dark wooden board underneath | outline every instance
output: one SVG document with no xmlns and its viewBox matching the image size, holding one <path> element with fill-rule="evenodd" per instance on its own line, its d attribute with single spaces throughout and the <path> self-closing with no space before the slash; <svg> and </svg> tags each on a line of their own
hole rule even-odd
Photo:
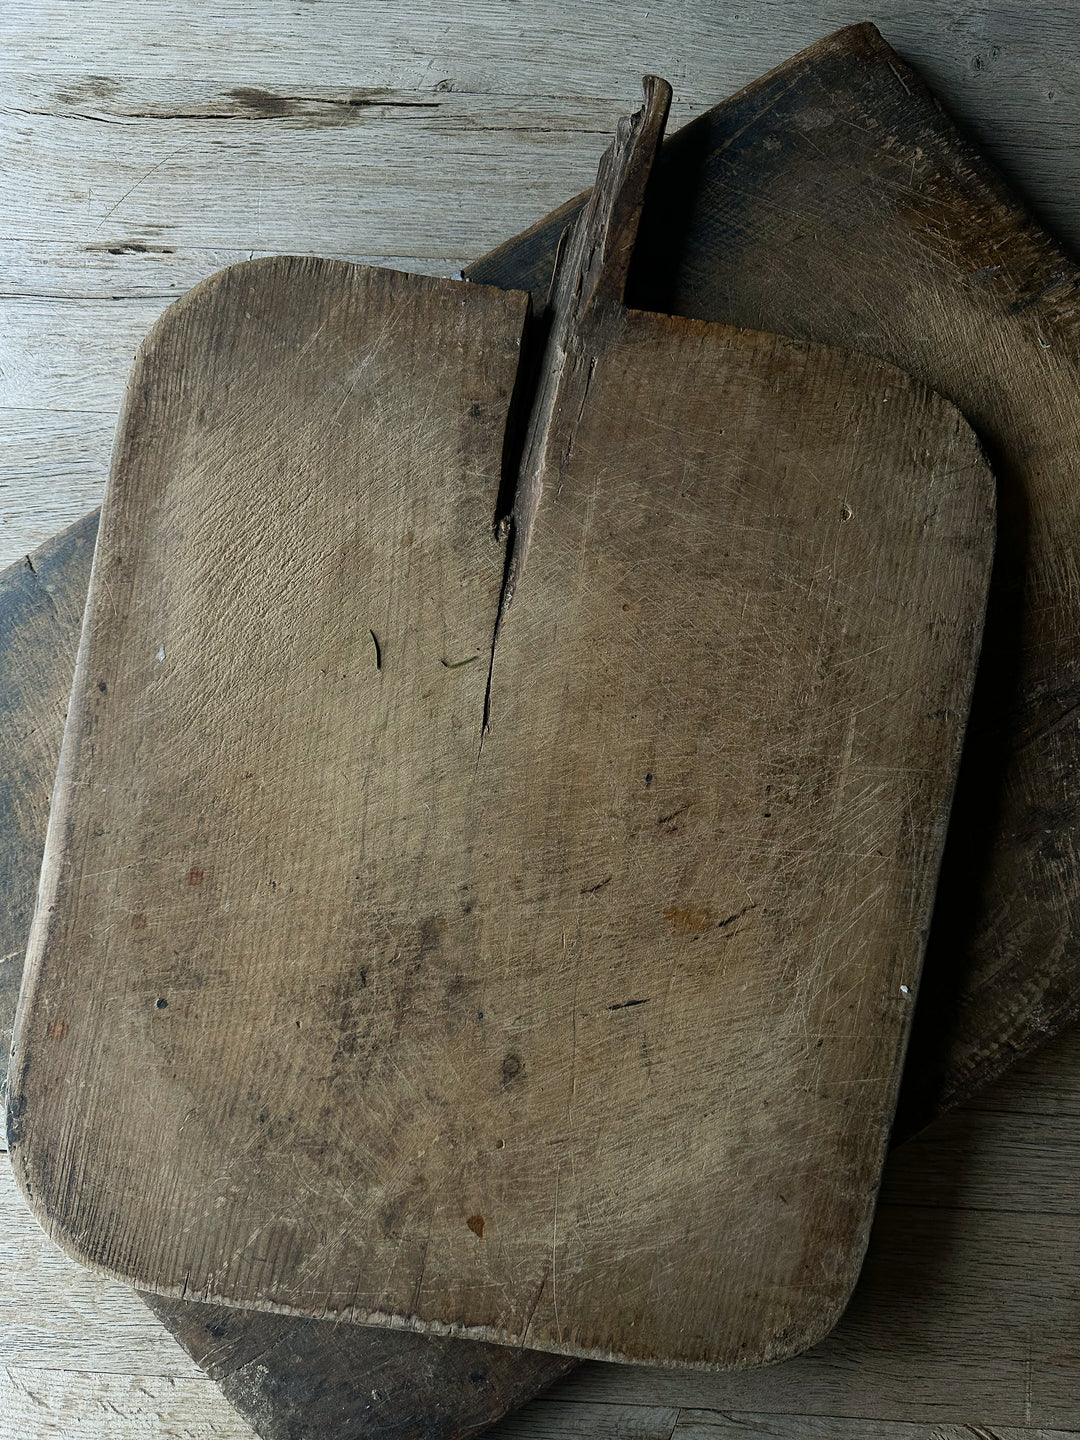
<svg viewBox="0 0 1080 1440">
<path fill-rule="evenodd" d="M 0 1012 L 0 1099 L 6 1098 L 6 1079 L 12 1027 L 22 972 L 24 953 L 36 894 L 41 856 L 98 525 L 95 511 L 0 574 L 0 745 L 3 755 L 0 785 Z"/>
<path fill-rule="evenodd" d="M 518 1406 L 574 1367 L 575 1361 L 545 1353 L 379 1328 L 293 1318 L 144 1295 L 147 1304 L 264 1440 L 303 1440 L 316 1436 L 344 1440 L 432 1440 L 473 1435 Z"/>
<path fill-rule="evenodd" d="M 791 183 L 813 146 L 837 140 L 836 126 L 799 127 L 799 115 L 839 113 L 858 89 L 902 107 L 889 169 L 906 167 L 917 186 L 926 176 L 914 162 L 927 128 L 950 148 L 957 146 L 972 187 L 967 223 L 981 229 L 985 215 L 978 202 L 990 194 L 1026 240 L 1019 248 L 1020 268 L 1029 271 L 1028 299 L 1038 295 L 1046 255 L 1054 274 L 1060 261 L 1055 252 L 969 147 L 960 142 L 916 76 L 865 26 L 824 42 L 714 110 L 668 142 L 660 167 L 660 184 L 669 186 L 660 226 L 642 237 L 653 253 L 630 298 L 711 318 L 736 318 L 750 306 L 754 323 L 765 323 L 758 306 L 791 304 L 790 288 L 803 255 L 815 244 L 814 216 L 829 216 L 831 190 L 819 195 Z M 7 803 L 0 816 L 5 874 L 5 981 L 0 981 L 0 1004 L 11 1004 L 35 887 L 47 807 L 97 519 L 89 516 L 32 557 L 38 576 L 51 561 L 47 606 L 28 566 L 12 567 L 0 586 L 0 689 L 19 698 L 5 709 Z M 444 1382 L 436 1379 L 429 1391 L 412 1382 L 415 1359 L 403 1352 L 399 1383 L 406 1385 L 412 1420 L 369 1414 L 370 1387 L 357 1352 L 343 1359 L 336 1342 L 342 1332 L 325 1322 L 294 1323 L 233 1312 L 229 1317 L 258 1351 L 266 1336 L 270 1349 L 227 1394 L 264 1436 L 464 1435 L 476 1428 L 476 1410 L 448 1413 L 441 1403 Z M 1013 1052 L 992 1027 L 985 1032 L 989 1053 L 976 1068 L 950 1068 L 955 1002 L 965 975 L 939 928 L 927 965 L 907 1072 L 906 1128 L 917 1128 L 954 1100 L 973 1091 L 1007 1064 Z M 573 202 L 547 223 L 480 262 L 469 273 L 490 282 L 538 288 L 544 286 L 558 236 L 578 202 Z M 194 1302 L 156 1302 L 167 1325 L 213 1374 L 202 1340 L 220 1322 Z M 1072 1001 L 1040 1009 L 1026 1035 L 1018 1028 L 1011 1044 L 1019 1053 L 1074 1013 Z M 804 290 L 825 313 L 850 286 L 839 264 L 831 277 L 815 274 Z M 738 277 L 760 273 L 782 241 L 784 285 L 772 299 Z M 518 1403 L 552 1376 L 524 1375 L 530 1352 L 507 1352 L 508 1374 L 522 1382 L 507 1403 Z M 848 205 L 862 186 L 871 198 L 880 183 L 871 152 L 863 151 L 857 176 L 847 176 Z M 30 766 L 25 744 L 36 713 L 50 716 L 53 727 Z M 996 637 L 993 623 L 986 638 L 1009 662 L 1008 634 Z M 774 320 L 774 328 L 797 331 L 806 320 L 794 311 L 789 324 Z M 852 157 L 836 152 L 832 165 L 837 182 Z M 1026 1002 L 1022 985 L 1011 1002 L 1020 1015 Z M 485 1424 L 507 1408 L 496 1403 L 485 1412 Z M 367 1332 L 350 1328 L 348 1335 L 358 1348 Z M 978 1029 L 978 1010 L 969 1011 L 964 1024 Z M 28 668 L 22 658 L 26 644 L 36 656 Z M 864 348 L 874 348 L 866 331 L 856 337 Z M 757 250 L 764 215 L 767 243 Z"/>
</svg>

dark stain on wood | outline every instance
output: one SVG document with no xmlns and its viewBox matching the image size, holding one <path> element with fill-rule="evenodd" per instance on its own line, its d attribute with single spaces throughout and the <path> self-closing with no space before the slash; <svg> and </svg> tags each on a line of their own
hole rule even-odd
<svg viewBox="0 0 1080 1440">
<path fill-rule="evenodd" d="M 83 247 L 84 251 L 90 253 L 107 253 L 114 256 L 129 255 L 170 255 L 176 253 L 174 247 L 154 245 L 141 241 L 134 240 L 130 241 L 97 243 L 88 244 Z"/>
<path fill-rule="evenodd" d="M 110 100 L 123 89 L 120 81 L 111 77 L 92 75 L 82 80 L 66 86 L 57 92 L 57 100 L 66 105 L 74 105 L 97 100 Z"/>
</svg>

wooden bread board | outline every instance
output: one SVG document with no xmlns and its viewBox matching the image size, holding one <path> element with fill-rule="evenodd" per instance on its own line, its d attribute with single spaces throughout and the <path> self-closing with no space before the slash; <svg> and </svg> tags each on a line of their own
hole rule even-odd
<svg viewBox="0 0 1080 1440">
<path fill-rule="evenodd" d="M 305 1440 L 330 1433 L 344 1440 L 464 1440 L 536 1394 L 572 1366 L 573 1361 L 549 1353 L 229 1308 L 145 1294 L 141 1298 L 264 1440 Z M 0 702 L 3 709 L 0 826 L 0 851 L 4 858 L 0 931 L 7 960 L 0 970 L 0 1022 L 10 1033 L 33 903 L 59 751 L 98 522 L 95 512 L 0 574 Z M 3 1041 L 5 1082 L 8 1036 Z"/>
<path fill-rule="evenodd" d="M 992 540 L 992 483 L 973 436 L 953 408 L 888 368 L 813 346 L 622 309 L 619 303 L 645 175 L 635 147 L 660 125 L 655 87 L 648 110 L 620 138 L 570 253 L 526 442 L 508 579 L 491 530 L 523 317 L 522 296 L 325 262 L 278 260 L 233 267 L 167 312 L 136 364 L 103 519 L 17 1026 L 9 1120 L 15 1168 L 42 1223 L 80 1258 L 163 1294 L 394 1324 L 634 1361 L 737 1367 L 794 1353 L 828 1330 L 850 1293 L 866 1241 L 919 967 L 981 625 Z"/>
<path fill-rule="evenodd" d="M 911 195 L 927 194 L 936 167 L 927 161 L 926 135 L 935 133 L 963 163 L 956 170 L 952 228 L 976 233 L 988 199 L 1011 224 L 1019 243 L 1003 249 L 1003 268 L 1017 296 L 1038 294 L 1048 240 L 978 154 L 948 123 L 919 77 L 868 27 L 853 27 L 804 52 L 665 143 L 658 180 L 702 186 L 692 225 L 685 225 L 686 205 L 663 211 L 668 238 L 644 216 L 644 238 L 669 277 L 658 285 L 641 265 L 632 281 L 635 300 L 650 304 L 650 292 L 678 293 L 691 312 L 714 320 L 740 313 L 743 252 L 761 262 L 760 231 L 784 223 L 784 296 L 794 287 L 797 323 L 808 324 L 806 297 L 813 286 L 825 309 L 846 325 L 853 311 L 865 349 L 881 349 L 886 320 L 845 284 L 843 271 L 816 273 L 800 292 L 803 247 L 813 243 L 814 225 L 840 195 L 852 226 L 843 253 L 877 249 L 877 223 L 897 165 L 911 176 Z M 335 1408 L 332 1422 L 350 1436 L 404 1434 L 443 1437 L 472 1431 L 480 1413 L 494 1419 L 500 1398 L 488 1355 L 482 1382 L 456 1387 L 457 1365 L 441 1374 L 416 1361 L 412 1344 L 435 1344 L 423 1338 L 233 1311 L 147 1296 L 181 1343 L 226 1386 L 232 1400 L 261 1434 L 276 1440 L 326 1433 L 326 1387 L 339 1404 L 350 1395 L 348 1423 Z M 4 860 L 2 1024 L 11 1026 L 96 527 L 93 514 L 3 576 L 2 673 L 7 719 L 2 735 L 7 803 L 0 812 Z M 1075 959 L 1070 946 L 1054 949 L 996 976 L 997 995 L 989 991 L 994 947 L 981 947 L 988 983 L 980 982 L 979 952 L 934 944 L 925 970 L 905 1074 L 904 1129 L 920 1128 L 954 1100 L 965 1097 L 1075 1012 Z M 558 236 L 570 205 L 558 220 L 510 242 L 469 270 L 491 283 L 538 289 L 546 287 Z M 864 204 L 843 170 L 844 121 L 857 107 L 874 109 L 873 88 L 891 141 L 875 150 L 870 132 L 857 159 Z M 1017 369 L 1014 403 L 995 425 L 999 454 L 1015 454 L 1023 443 L 1026 392 L 1038 393 L 1038 369 Z M 803 165 L 812 140 L 834 161 L 813 171 L 814 186 L 785 183 L 786 210 L 779 215 L 770 204 L 776 173 L 761 162 L 769 154 L 782 175 Z M 531 1364 L 558 1364 L 551 1356 L 493 1348 L 491 1354 L 517 1368 L 523 1396 L 542 1382 L 527 1372 Z M 388 1373 L 385 1345 L 364 1369 L 362 1346 L 368 1337 L 402 1347 L 398 1389 Z M 946 387 L 946 371 L 912 353 L 898 357 L 909 367 L 924 363 L 931 384 Z M 918 260 L 918 245 L 900 238 L 892 257 L 898 271 Z M 986 295 L 987 312 L 1012 327 L 1009 301 Z M 214 1333 L 243 1331 L 249 1342 L 224 1351 Z M 1038 975 L 1048 963 L 1054 970 L 1051 1004 L 1044 1003 Z M 1052 889 L 1036 888 L 1039 909 L 1058 904 Z M 811 134 L 800 116 L 836 117 Z M 1006 644 L 991 622 L 983 651 Z M 373 1409 L 367 1375 L 377 1375 L 380 1404 Z M 1012 1012 L 1003 1030 L 996 1011 L 1006 998 Z M 1044 333 L 1056 331 L 1060 317 L 1043 313 Z M 1072 271 L 1072 262 L 1055 250 L 1059 271 Z M 322 1331 L 322 1366 L 311 1355 Z M 1023 897 L 1015 898 L 1013 917 L 1027 909 Z M 968 351 L 967 362 L 978 370 L 982 357 Z M 898 109 L 900 77 L 909 99 Z M 462 1353 L 481 1348 L 458 1341 Z M 432 1375 L 429 1390 L 416 1374 Z"/>
</svg>

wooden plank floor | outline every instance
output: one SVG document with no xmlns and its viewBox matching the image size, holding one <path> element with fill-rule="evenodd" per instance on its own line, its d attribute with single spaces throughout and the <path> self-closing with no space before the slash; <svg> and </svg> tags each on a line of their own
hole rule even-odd
<svg viewBox="0 0 1080 1440">
<path fill-rule="evenodd" d="M 675 85 L 674 127 L 834 27 L 869 18 L 930 81 L 1060 237 L 1080 251 L 1080 32 L 1073 0 L 917 0 L 913 3 L 671 0 L 616 6 L 596 0 L 548 0 L 492 6 L 481 0 L 419 0 L 406 9 L 369 0 L 88 0 L 6 0 L 0 24 L 0 567 L 98 503 L 125 375 L 137 342 L 167 302 L 224 263 L 273 251 L 324 253 L 447 275 L 587 185 L 616 116 L 637 101 L 641 71 L 665 73 Z M 979 1100 L 900 1151 L 891 1162 L 865 1280 L 841 1328 L 813 1353 L 770 1371 L 731 1377 L 588 1365 L 493 1432 L 502 1440 L 525 1437 L 877 1437 L 892 1439 L 1080 1434 L 1080 1036 L 1066 1035 Z M 37 1232 L 0 1160 L 0 1438 L 251 1437 L 251 1432 L 133 1294 L 76 1268 Z"/>
</svg>

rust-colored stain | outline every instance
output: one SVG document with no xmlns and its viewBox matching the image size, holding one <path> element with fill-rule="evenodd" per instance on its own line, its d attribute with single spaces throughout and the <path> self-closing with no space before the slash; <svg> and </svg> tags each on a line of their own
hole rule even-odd
<svg viewBox="0 0 1080 1440">
<path fill-rule="evenodd" d="M 65 1019 L 59 1018 L 50 1022 L 47 1029 L 48 1038 L 55 1041 L 62 1041 L 67 1035 L 69 1031 L 69 1022 Z"/>
<path fill-rule="evenodd" d="M 132 915 L 130 924 L 133 930 L 145 930 L 148 925 L 147 915 L 141 912 Z"/>
<path fill-rule="evenodd" d="M 483 1238 L 485 1222 L 483 1216 L 479 1214 L 475 1214 L 468 1217 L 466 1222 L 470 1230 L 479 1238 Z"/>
<path fill-rule="evenodd" d="M 703 908 L 682 908 L 670 905 L 663 913 L 674 931 L 681 934 L 691 934 L 702 933 L 714 924 L 714 916 L 710 910 Z"/>
<path fill-rule="evenodd" d="M 196 886 L 202 884 L 204 877 L 204 869 L 193 865 L 189 870 L 186 877 L 186 882 L 188 886 Z"/>
</svg>

